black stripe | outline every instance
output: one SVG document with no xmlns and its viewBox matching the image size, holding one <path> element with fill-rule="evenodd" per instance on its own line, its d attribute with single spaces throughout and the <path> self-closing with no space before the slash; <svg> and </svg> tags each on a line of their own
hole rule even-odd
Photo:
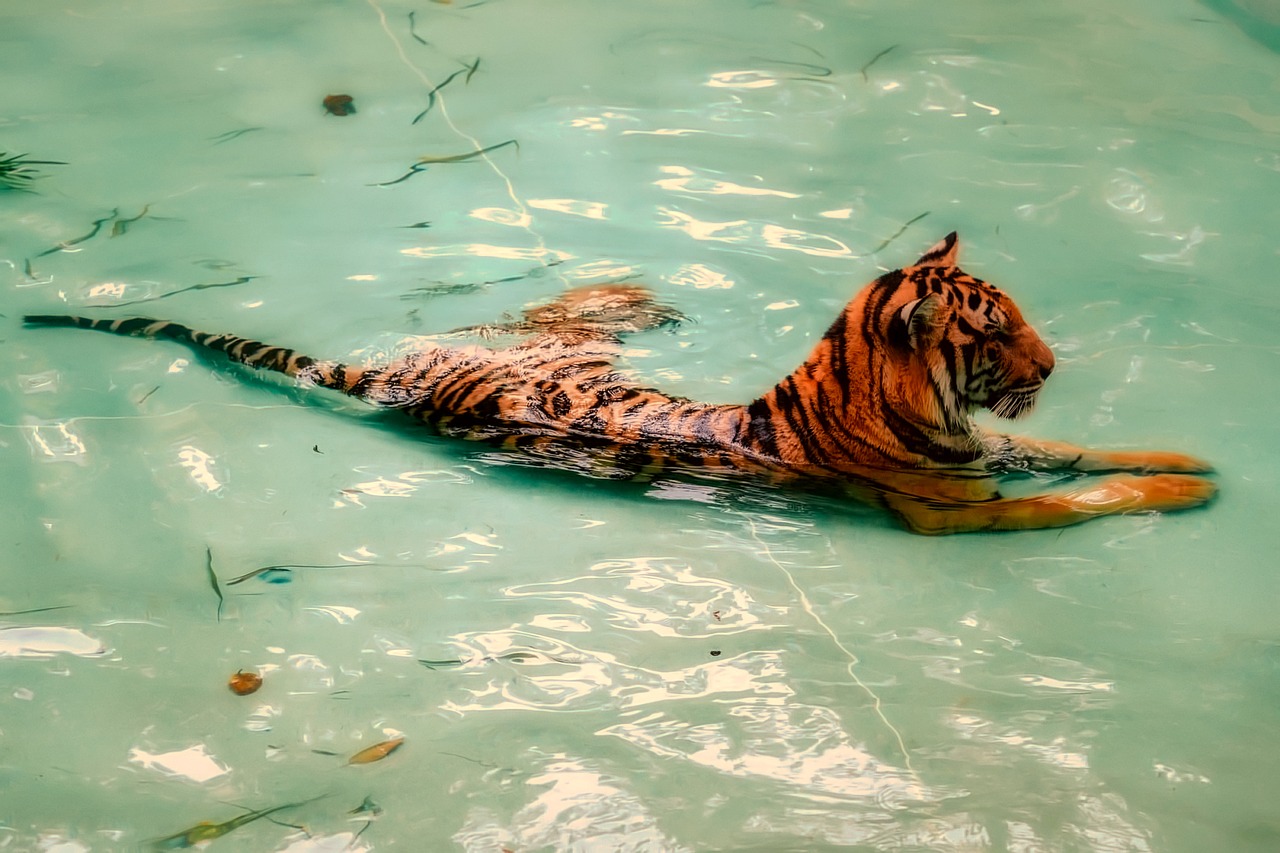
<svg viewBox="0 0 1280 853">
<path fill-rule="evenodd" d="M 753 448 L 762 455 L 772 459 L 779 459 L 779 452 L 772 414 L 766 398 L 758 398 L 747 407 L 746 429 L 748 434 L 742 438 L 742 443 Z"/>
<path fill-rule="evenodd" d="M 462 369 L 451 374 L 449 387 L 441 390 L 438 383 L 432 393 L 434 404 L 443 409 L 453 408 L 482 385 L 490 381 L 494 375 L 504 371 L 506 364 L 476 360 Z M 417 379 L 414 384 L 421 384 L 423 379 Z"/>
<path fill-rule="evenodd" d="M 963 408 L 963 402 L 966 398 L 960 387 L 957 360 L 958 353 L 954 344 L 950 341 L 944 339 L 939 348 L 948 372 L 950 380 L 950 390 L 952 398 L 958 408 Z"/>
<path fill-rule="evenodd" d="M 830 368 L 832 377 L 840 389 L 842 404 L 847 404 L 850 381 L 849 369 L 847 357 L 848 337 L 848 320 L 846 312 L 842 311 L 837 319 L 828 330 L 824 336 L 830 348 Z"/>
<path fill-rule="evenodd" d="M 960 345 L 959 351 L 965 367 L 966 373 L 966 388 L 978 374 L 975 368 L 978 352 L 978 346 L 974 343 L 971 342 Z"/>
<path fill-rule="evenodd" d="M 872 287 L 864 306 L 864 314 L 861 332 L 864 340 L 869 347 L 874 349 L 882 339 L 882 315 L 886 305 L 894 296 L 904 277 L 901 269 L 881 276 Z"/>
<path fill-rule="evenodd" d="M 827 395 L 820 392 L 811 399 L 814 420 L 846 450 L 852 446 L 858 446 L 877 453 L 881 452 L 866 437 L 850 430 L 845 418 L 845 409 L 841 406 L 833 405 Z"/>
<path fill-rule="evenodd" d="M 877 403 L 882 419 L 886 426 L 908 451 L 914 454 L 929 457 L 929 453 L 933 448 L 933 443 L 920 429 L 900 415 L 881 392 L 878 396 Z"/>
<path fill-rule="evenodd" d="M 135 335 L 159 322 L 149 318 L 130 318 L 118 321 L 111 327 L 111 331 L 124 335 Z M 177 337 L 177 335 L 171 333 L 170 326 L 176 327 L 173 331 L 181 330 L 188 333 L 188 338 L 190 330 L 176 324 L 168 323 L 155 330 L 153 334 L 158 336 Z"/>
<path fill-rule="evenodd" d="M 805 398 L 801 393 L 793 377 L 789 377 L 777 388 L 787 387 L 786 406 L 781 408 L 781 412 L 798 441 L 807 461 L 818 463 L 829 461 L 830 456 L 822 444 L 817 432 L 813 427 L 809 411 L 805 404 Z M 778 398 L 781 405 L 784 401 L 780 393 Z"/>
<path fill-rule="evenodd" d="M 957 234 L 953 231 L 945 237 L 941 243 L 937 245 L 936 249 L 928 252 L 920 258 L 917 264 L 921 264 L 941 259 L 954 248 L 957 238 Z"/>
</svg>

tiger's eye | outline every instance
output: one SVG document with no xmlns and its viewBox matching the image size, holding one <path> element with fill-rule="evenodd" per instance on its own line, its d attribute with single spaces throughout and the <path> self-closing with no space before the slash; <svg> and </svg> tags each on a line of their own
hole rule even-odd
<svg viewBox="0 0 1280 853">
<path fill-rule="evenodd" d="M 229 689 L 236 694 L 242 696 L 254 693 L 261 687 L 263 680 L 261 676 L 256 673 L 241 670 L 231 676 L 228 682 Z"/>
</svg>

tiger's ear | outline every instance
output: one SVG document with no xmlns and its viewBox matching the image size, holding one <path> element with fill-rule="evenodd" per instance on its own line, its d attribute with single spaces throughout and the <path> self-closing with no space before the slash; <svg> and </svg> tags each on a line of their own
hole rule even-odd
<svg viewBox="0 0 1280 853">
<path fill-rule="evenodd" d="M 916 264 L 918 266 L 936 266 L 951 267 L 956 266 L 959 246 L 957 233 L 953 231 L 945 237 L 920 257 Z"/>
<path fill-rule="evenodd" d="M 907 303 L 899 310 L 890 323 L 888 336 L 891 343 L 902 348 L 917 351 L 936 344 L 940 340 L 942 331 L 943 301 L 940 296 L 931 293 L 922 298 Z"/>
</svg>

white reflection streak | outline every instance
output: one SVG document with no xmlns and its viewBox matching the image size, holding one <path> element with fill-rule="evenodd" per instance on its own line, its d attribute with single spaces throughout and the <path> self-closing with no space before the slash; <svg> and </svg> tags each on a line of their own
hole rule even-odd
<svg viewBox="0 0 1280 853">
<path fill-rule="evenodd" d="M 1066 826 L 1087 845 L 1083 848 L 1101 853 L 1152 853 L 1152 848 L 1142 830 L 1127 820 L 1119 813 L 1119 809 L 1124 807 L 1124 800 L 1113 794 L 1104 794 L 1100 796 L 1087 795 L 1080 798 L 1079 809 L 1083 818 L 1083 826 Z"/>
<path fill-rule="evenodd" d="M 361 611 L 353 607 L 338 605 L 320 605 L 304 607 L 303 610 L 329 616 L 340 624 L 350 624 L 360 615 Z"/>
<path fill-rule="evenodd" d="M 61 653 L 84 657 L 102 656 L 107 650 L 101 642 L 77 629 L 60 626 L 17 626 L 0 628 L 0 658 L 49 658 Z"/>
<path fill-rule="evenodd" d="M 212 469 L 215 463 L 214 457 L 206 452 L 192 445 L 185 445 L 178 451 L 178 460 L 180 465 L 187 470 L 193 482 L 208 493 L 214 493 L 222 488 L 223 484 L 214 474 Z"/>
<path fill-rule="evenodd" d="M 759 238 L 768 247 L 802 252 L 809 255 L 823 257 L 855 257 L 852 251 L 842 242 L 832 237 L 766 223 L 760 227 Z M 670 208 L 658 207 L 659 213 L 666 217 L 666 221 L 659 222 L 660 227 L 678 228 L 696 240 L 732 243 L 739 243 L 750 240 L 753 236 L 753 228 L 748 220 L 737 220 L 722 222 L 704 222 L 682 212 Z M 826 245 L 802 245 L 806 242 L 825 243 Z"/>
<path fill-rule="evenodd" d="M 1036 687 L 1043 687 L 1058 690 L 1076 692 L 1114 692 L 1115 686 L 1113 681 L 1095 681 L 1063 680 L 1041 675 L 1026 675 L 1019 677 L 1019 681 L 1029 686 Z"/>
<path fill-rule="evenodd" d="M 731 776 L 773 779 L 814 792 L 871 800 L 889 807 L 897 798 L 925 802 L 932 796 L 912 770 L 885 764 L 849 740 L 836 714 L 829 709 L 803 706 L 768 698 L 736 701 L 729 714 L 738 718 L 746 737 L 736 743 L 724 724 L 695 724 L 670 718 L 661 712 L 605 728 L 597 733 L 615 736 L 659 756 L 686 760 Z M 797 712 L 805 715 L 797 721 L 792 719 Z"/>
<path fill-rule="evenodd" d="M 1159 777 L 1173 783 L 1195 782 L 1202 784 L 1210 784 L 1211 780 L 1206 776 L 1193 771 L 1181 772 L 1170 766 L 1157 761 L 1153 765 L 1153 769 Z"/>
<path fill-rule="evenodd" d="M 660 680 L 652 685 L 635 685 L 625 688 L 625 693 L 620 692 L 621 706 L 624 710 L 674 699 L 705 699 L 718 695 L 762 695 L 780 698 L 794 696 L 794 691 L 783 682 L 770 682 L 763 679 L 767 676 L 776 676 L 783 673 L 776 653 L 757 653 L 749 657 L 716 661 L 668 673 L 659 673 L 637 670 Z M 750 670 L 753 665 L 758 671 Z"/>
<path fill-rule="evenodd" d="M 533 208 L 546 210 L 598 220 L 606 219 L 607 205 L 604 203 L 573 199 L 530 199 L 527 204 Z"/>
<path fill-rule="evenodd" d="M 716 88 L 753 89 L 767 88 L 776 86 L 780 83 L 779 79 L 762 71 L 752 69 L 750 70 L 737 70 L 717 72 L 711 75 L 705 86 Z"/>
<path fill-rule="evenodd" d="M 651 130 L 624 130 L 621 135 L 641 135 L 672 136 L 676 137 L 697 134 L 705 134 L 709 131 L 694 129 L 672 128 L 660 128 Z"/>
<path fill-rule="evenodd" d="M 583 707 L 583 699 L 617 708 L 631 716 L 635 709 L 663 702 L 739 697 L 754 701 L 785 703 L 795 693 L 784 681 L 778 652 L 756 652 L 666 672 L 627 665 L 605 652 L 588 652 L 578 647 L 537 635 L 518 632 L 453 637 L 457 650 L 452 652 L 454 671 L 473 674 L 464 688 L 465 698 L 443 702 L 441 710 L 460 715 L 499 710 L 547 711 Z M 451 665 L 447 659 L 436 665 Z"/>
<path fill-rule="evenodd" d="M 203 783 L 224 775 L 230 772 L 230 768 L 218 761 L 208 753 L 206 744 L 200 743 L 183 750 L 160 754 L 154 754 L 136 747 L 130 750 L 128 760 L 146 769 L 153 770 L 167 776 L 184 778 L 197 783 Z"/>
<path fill-rule="evenodd" d="M 1190 231 L 1184 234 L 1174 233 L 1159 236 L 1167 236 L 1176 243 L 1183 243 L 1182 248 L 1175 252 L 1163 253 L 1150 253 L 1139 255 L 1144 259 L 1159 263 L 1166 263 L 1186 266 L 1191 264 L 1193 260 L 1192 255 L 1195 249 L 1203 243 L 1208 234 L 1198 225 L 1194 225 Z"/>
<path fill-rule="evenodd" d="M 474 218 L 497 224 L 518 227 L 526 229 L 531 225 L 531 216 L 525 211 L 514 211 L 506 208 L 496 207 L 485 207 L 471 211 L 470 215 Z"/>
<path fill-rule="evenodd" d="M 278 848 L 278 853 L 368 853 L 374 848 L 363 841 L 359 840 L 359 833 L 347 831 L 328 835 L 310 835 L 293 841 L 284 847 Z"/>
<path fill-rule="evenodd" d="M 427 259 L 463 255 L 468 255 L 477 257 L 532 261 L 547 264 L 551 262 L 562 262 L 570 259 L 574 256 L 566 252 L 550 249 L 543 244 L 536 248 L 526 248 L 476 243 L 459 246 L 410 247 L 400 250 L 402 254 L 413 257 Z"/>
<path fill-rule="evenodd" d="M 87 450 L 85 444 L 77 434 L 73 432 L 68 421 L 42 422 L 25 417 L 23 425 L 31 443 L 33 451 L 48 461 L 72 461 L 82 465 L 86 463 Z"/>
<path fill-rule="evenodd" d="M 334 503 L 335 509 L 348 505 L 364 506 L 360 496 L 365 495 L 376 497 L 403 498 L 410 497 L 425 484 L 466 482 L 466 479 L 455 472 L 435 470 L 401 472 L 393 477 L 380 476 L 373 480 L 356 483 L 340 490 L 341 498 Z"/>
<path fill-rule="evenodd" d="M 744 232 L 744 228 L 749 225 L 747 220 L 739 220 L 723 222 L 703 222 L 687 214 L 668 208 L 659 207 L 659 212 L 669 218 L 666 222 L 659 222 L 660 227 L 672 227 L 683 231 L 691 237 L 697 240 L 725 242 L 740 242 L 748 238 L 749 234 Z M 729 230 L 735 228 L 735 233 Z"/>
<path fill-rule="evenodd" d="M 1015 730 L 1002 732 L 994 731 L 993 722 L 974 715 L 955 714 L 949 721 L 962 737 L 982 742 L 1013 747 L 1031 755 L 1050 765 L 1069 770 L 1087 770 L 1090 765 L 1085 753 L 1062 749 L 1066 740 L 1060 736 L 1047 743 L 1038 743 L 1030 736 Z"/>
<path fill-rule="evenodd" d="M 580 851 L 595 850 L 646 850 L 679 852 L 685 850 L 663 834 L 656 821 L 638 797 L 616 786 L 581 760 L 563 756 L 547 763 L 542 773 L 527 780 L 527 785 L 547 786 L 545 790 L 513 817 L 513 827 L 522 846 L 530 848 Z"/>
<path fill-rule="evenodd" d="M 691 286 L 697 289 L 705 289 L 709 288 L 728 289 L 734 286 L 735 282 L 725 275 L 714 271 L 704 265 L 695 263 L 682 266 L 675 273 L 668 277 L 668 281 L 674 284 Z"/>
<path fill-rule="evenodd" d="M 113 297 L 117 299 L 122 298 L 125 294 L 127 286 L 124 282 L 104 282 L 91 287 L 86 294 L 88 299 L 96 299 L 102 297 Z"/>
<path fill-rule="evenodd" d="M 17 374 L 16 379 L 20 391 L 25 394 L 52 393 L 58 391 L 58 382 L 59 376 L 57 370 L 51 370 L 30 374 Z"/>
<path fill-rule="evenodd" d="M 853 257 L 854 255 L 847 245 L 833 237 L 787 228 L 771 224 L 765 224 L 761 233 L 766 245 L 775 248 L 795 250 L 812 256 L 825 257 Z M 828 249 L 810 245 L 798 245 L 798 241 L 810 241 L 822 241 L 828 244 Z"/>
<path fill-rule="evenodd" d="M 572 270 L 565 273 L 565 277 L 581 280 L 603 277 L 618 279 L 635 276 L 638 271 L 634 266 L 615 260 L 601 260 L 579 265 Z"/>
<path fill-rule="evenodd" d="M 533 597 L 547 601 L 568 601 L 580 608 L 602 613 L 607 621 L 623 630 L 652 632 L 660 636 L 710 636 L 721 631 L 767 630 L 772 625 L 766 617 L 784 614 L 787 608 L 766 605 L 753 599 L 746 591 L 722 580 L 699 576 L 686 564 L 657 557 L 635 557 L 603 561 L 590 566 L 594 574 L 553 581 L 508 587 L 504 593 L 512 598 Z M 591 592 L 589 588 L 617 579 L 625 580 L 627 595 Z M 635 591 L 650 593 L 666 592 L 657 607 L 645 607 L 635 601 Z"/>
<path fill-rule="evenodd" d="M 790 199 L 800 198 L 799 194 L 759 187 L 750 187 L 730 182 L 698 178 L 693 170 L 680 166 L 662 166 L 659 171 L 678 177 L 662 179 L 654 182 L 655 185 L 667 190 L 709 195 L 726 195 L 769 196 Z"/>
</svg>

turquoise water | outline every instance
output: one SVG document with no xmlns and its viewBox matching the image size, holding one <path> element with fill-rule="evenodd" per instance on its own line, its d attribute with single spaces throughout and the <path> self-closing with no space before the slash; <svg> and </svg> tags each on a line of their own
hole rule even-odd
<svg viewBox="0 0 1280 853">
<path fill-rule="evenodd" d="M 8 2 L 0 11 L 0 150 L 53 161 L 29 193 L 0 192 L 0 537 L 0 849 L 127 851 L 204 822 L 321 796 L 213 840 L 216 850 L 750 850 L 1271 851 L 1280 846 L 1275 751 L 1280 722 L 1276 453 L 1280 100 L 1275 12 L 1262 3 L 1115 1 L 1062 4 L 837 2 L 159 2 Z M 1061 531 L 924 539 L 869 511 L 792 496 L 611 484 L 527 469 L 341 401 L 304 394 L 168 344 L 20 327 L 23 312 L 145 313 L 294 346 L 318 356 L 371 359 L 413 347 L 413 337 L 494 319 L 573 284 L 636 277 L 698 322 L 631 339 L 628 364 L 645 380 L 702 400 L 746 401 L 795 367 L 849 296 L 881 270 L 907 263 L 952 228 L 960 231 L 966 269 L 1005 287 L 1055 348 L 1059 366 L 1035 414 L 1015 429 L 1087 444 L 1187 451 L 1215 462 L 1223 495 L 1204 512 L 1108 519 Z M 436 166 L 388 187 L 420 157 L 457 154 L 513 140 L 485 158 Z M 379 763 L 347 766 L 352 753 L 399 736 L 405 745 Z M 240 668 L 265 675 L 259 693 L 237 698 L 224 684 Z M 323 97 L 351 94 L 355 115 L 325 115 Z M 266 565 L 298 567 L 228 583 Z"/>
</svg>

